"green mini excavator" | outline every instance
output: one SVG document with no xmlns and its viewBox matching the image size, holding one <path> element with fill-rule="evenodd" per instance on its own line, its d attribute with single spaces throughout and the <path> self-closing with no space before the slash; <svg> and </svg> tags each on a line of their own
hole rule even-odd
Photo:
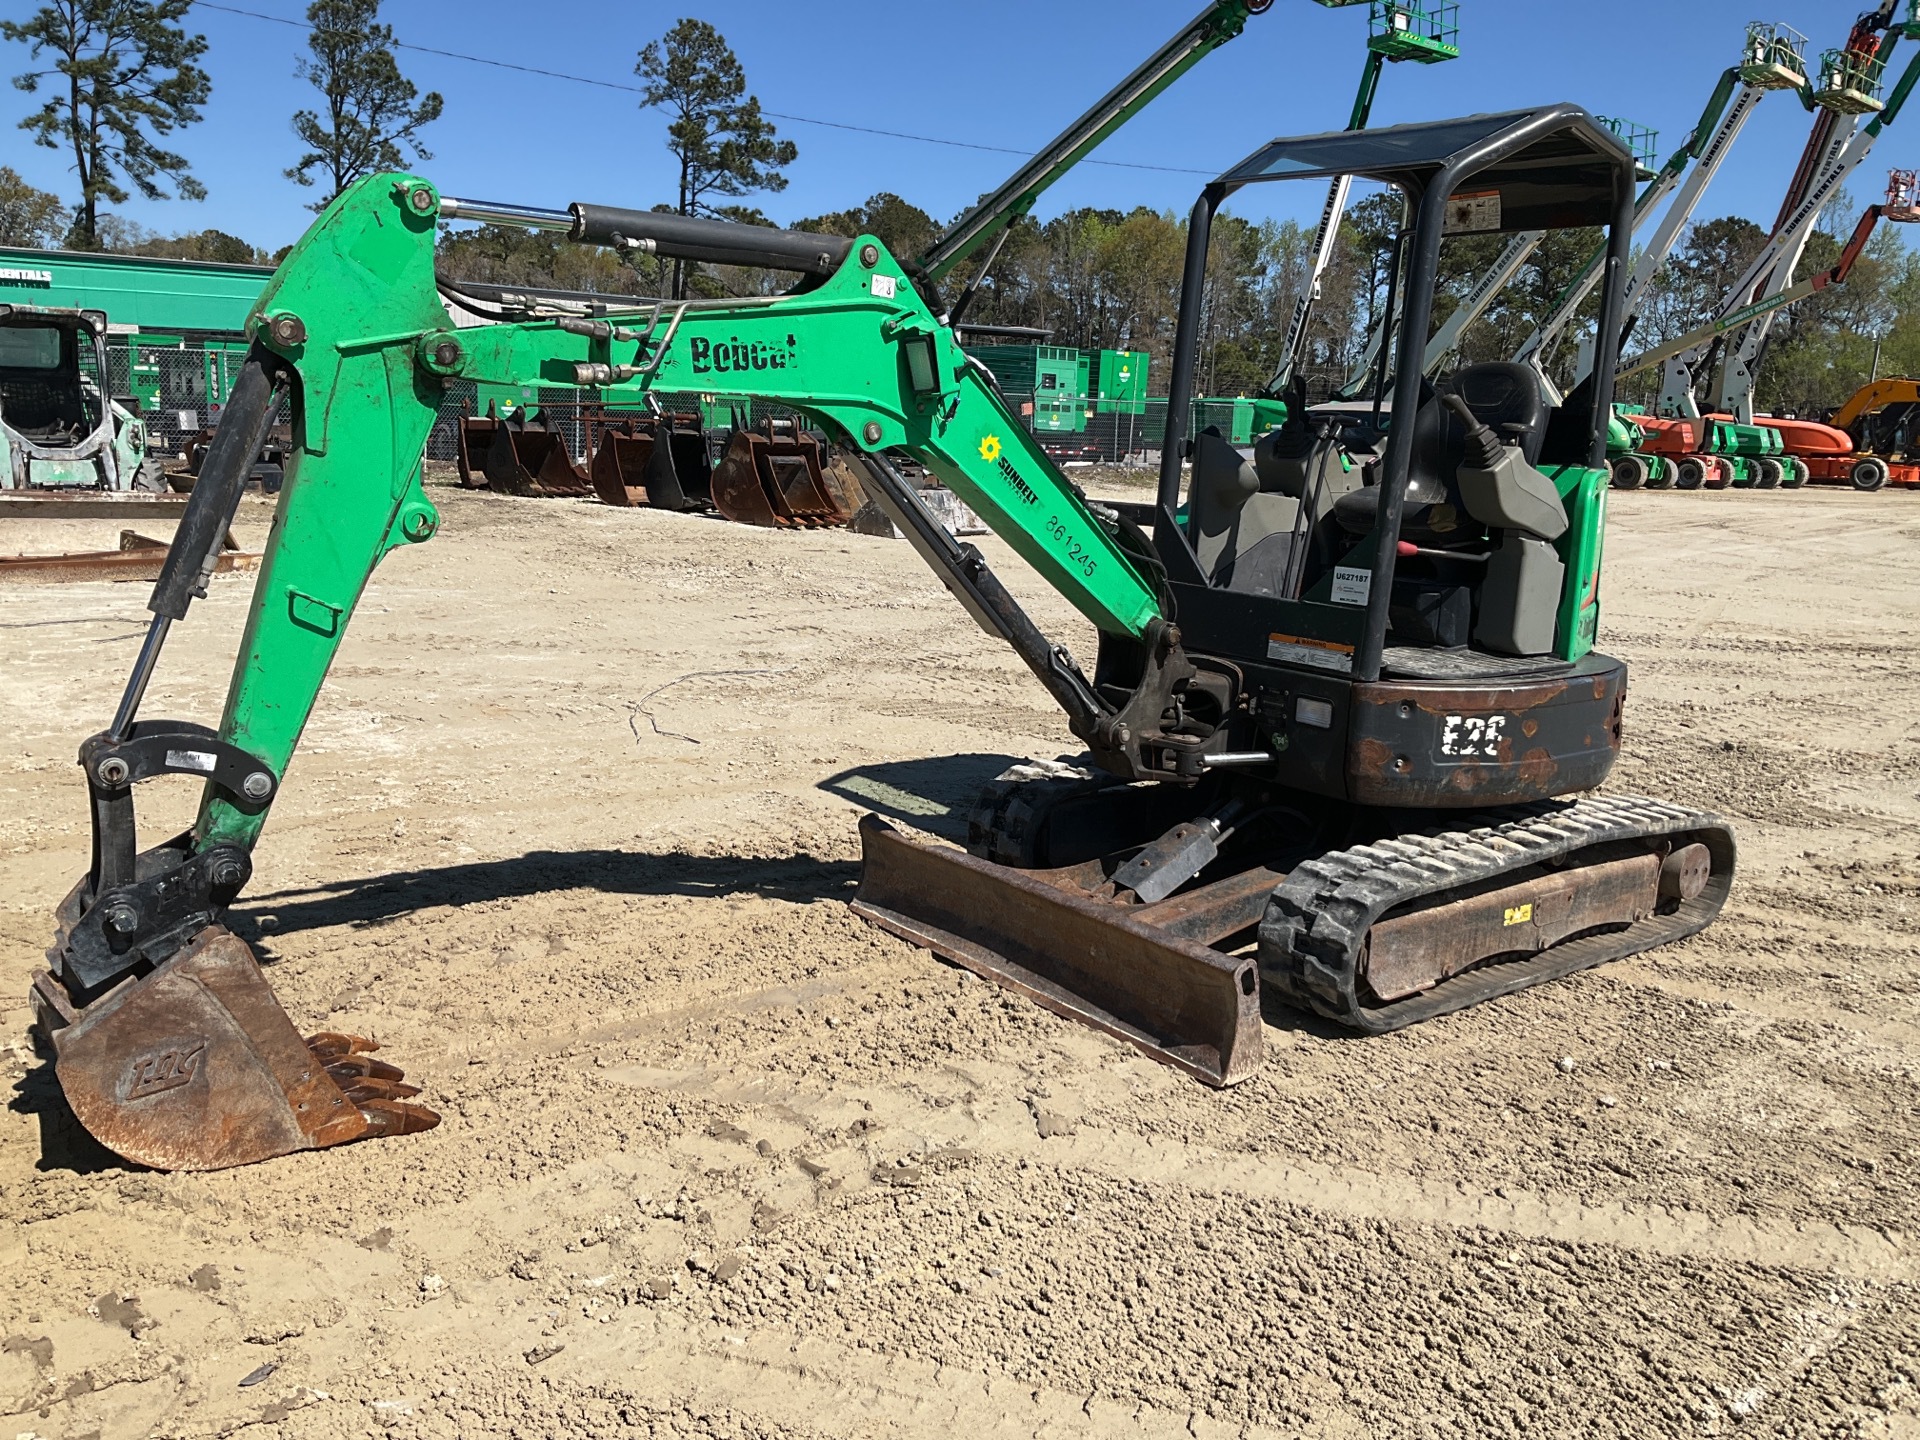
<svg viewBox="0 0 1920 1440">
<path fill-rule="evenodd" d="M 1260 1064 L 1262 994 L 1364 1032 L 1387 1031 L 1692 934 L 1713 919 L 1729 891 L 1735 844 L 1718 818 L 1654 800 L 1598 794 L 1620 747 L 1626 667 L 1596 650 L 1607 477 L 1604 452 L 1635 188 L 1633 157 L 1581 108 L 1561 106 L 1271 142 L 1207 186 L 1192 210 L 1159 488 L 1153 504 L 1093 503 L 1058 471 L 951 333 L 935 279 L 880 243 L 586 204 L 561 212 L 472 205 L 411 174 L 365 178 L 332 202 L 276 272 L 249 321 L 255 341 L 150 604 L 154 619 L 112 724 L 80 751 L 93 805 L 94 862 L 67 899 L 33 998 L 69 1103 L 86 1128 L 122 1156 L 163 1168 L 212 1168 L 436 1123 L 402 1076 L 352 1035 L 301 1035 L 277 1004 L 248 948 L 222 926 L 358 598 L 377 562 L 436 533 L 420 456 L 448 381 L 594 386 L 625 402 L 719 386 L 790 405 L 858 462 L 867 488 L 975 620 L 1011 646 L 1064 711 L 1085 762 L 995 783 L 974 812 L 971 853 L 922 842 L 866 816 L 857 910 L 877 923 L 1215 1085 L 1239 1081 Z M 1406 199 L 1386 299 L 1409 343 L 1382 357 L 1377 393 L 1396 399 L 1344 424 L 1295 411 L 1247 457 L 1214 433 L 1187 434 L 1210 224 L 1226 198 L 1248 186 L 1345 174 L 1386 183 Z M 1472 365 L 1436 390 L 1420 374 L 1443 235 L 1607 226 L 1597 366 L 1584 385 L 1553 406 L 1524 366 Z M 791 272 L 796 285 L 778 296 L 596 307 L 529 294 L 512 310 L 435 280 L 436 221 L 483 213 L 561 228 L 574 241 Z M 283 396 L 295 422 L 285 481 L 219 727 L 138 715 L 166 635 L 204 585 L 254 449 Z M 1099 633 L 1090 669 L 1040 631 L 974 548 L 947 535 L 888 457 L 904 450 L 958 494 Z M 169 773 L 206 783 L 192 831 L 142 851 L 135 839 L 135 787 Z M 649 486 L 673 490 L 670 447 L 656 446 Z"/>
</svg>

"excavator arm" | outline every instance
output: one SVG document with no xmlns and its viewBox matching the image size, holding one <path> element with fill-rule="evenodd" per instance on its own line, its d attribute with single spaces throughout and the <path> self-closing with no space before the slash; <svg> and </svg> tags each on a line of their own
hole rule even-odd
<svg viewBox="0 0 1920 1440">
<path fill-rule="evenodd" d="M 975 618 L 1025 658 L 1101 765 L 1129 780 L 1170 770 L 1159 726 L 1186 668 L 1139 531 L 1088 504 L 1038 447 L 882 244 L 576 205 L 582 238 L 610 244 L 613 231 L 672 253 L 800 271 L 807 279 L 792 294 L 742 300 L 637 303 L 631 312 L 589 317 L 566 305 L 530 300 L 516 317 L 464 328 L 453 323 L 432 269 L 441 195 L 417 176 L 363 179 L 336 199 L 281 265 L 248 318 L 253 347 L 149 605 L 154 618 L 113 724 L 81 749 L 94 802 L 94 865 L 61 908 L 61 932 L 34 989 L 43 1027 L 54 1037 L 63 1085 L 86 1127 L 124 1156 L 165 1168 L 208 1168 L 435 1123 L 394 1069 L 363 1058 L 356 1037 L 296 1035 L 244 945 L 219 927 L 220 916 L 251 874 L 250 856 L 370 573 L 390 551 L 432 538 L 440 519 L 422 484 L 422 449 L 451 381 L 596 386 L 607 403 L 645 404 L 653 393 L 725 388 L 794 407 L 863 464 L 870 488 Z M 285 478 L 219 727 L 136 717 L 169 628 L 204 591 L 211 558 L 235 511 L 250 456 L 283 395 L 294 420 Z M 1067 651 L 1043 637 L 976 551 L 947 535 L 885 458 L 896 447 L 926 465 L 1107 637 L 1139 647 L 1141 680 L 1130 698 L 1096 690 Z M 163 773 L 207 781 L 194 830 L 143 852 L 135 844 L 133 786 Z M 157 1051 L 151 1043 L 158 1012 L 171 1039 Z"/>
<path fill-rule="evenodd" d="M 745 263 L 796 264 L 794 245 L 832 248 L 806 262 L 825 273 L 813 287 L 782 296 L 705 302 L 659 302 L 598 320 L 556 312 L 456 329 L 438 296 L 432 263 L 440 195 L 427 180 L 391 175 L 364 180 L 339 197 L 280 267 L 250 318 L 261 348 L 289 374 L 297 417 L 278 523 L 264 558 L 220 733 L 278 774 L 284 771 L 368 574 L 389 550 L 431 537 L 439 521 L 420 484 L 420 456 L 448 381 L 598 387 L 605 404 L 642 403 L 648 395 L 725 388 L 796 408 L 864 461 L 874 489 L 978 621 L 1014 645 L 1066 709 L 1077 732 L 1100 752 L 1102 724 L 1111 714 L 1066 652 L 1043 641 L 975 552 L 918 522 L 918 504 L 882 456 L 898 447 L 935 473 L 1102 632 L 1142 642 L 1163 622 L 1148 568 L 1122 544 L 1113 517 L 1097 515 L 1048 459 L 877 239 L 838 240 L 708 221 L 698 233 L 702 249 Z M 198 843 L 251 846 L 266 814 L 212 791 L 199 821 Z M 689 245 L 665 217 L 579 206 L 589 227 L 667 225 L 666 246 Z"/>
<path fill-rule="evenodd" d="M 1849 430 L 1863 417 L 1890 404 L 1920 402 L 1920 383 L 1912 379 L 1895 377 L 1876 381 L 1861 388 L 1827 419 L 1826 423 L 1834 429 Z"/>
</svg>

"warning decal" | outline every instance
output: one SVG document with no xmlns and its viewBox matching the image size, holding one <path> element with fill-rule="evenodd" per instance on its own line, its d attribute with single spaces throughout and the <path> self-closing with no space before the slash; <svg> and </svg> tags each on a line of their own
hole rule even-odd
<svg viewBox="0 0 1920 1440">
<path fill-rule="evenodd" d="M 1314 638 L 1274 633 L 1269 635 L 1266 652 L 1269 659 L 1346 673 L 1352 670 L 1353 646 Z"/>
<path fill-rule="evenodd" d="M 1443 226 L 1443 234 L 1474 233 L 1499 230 L 1501 223 L 1501 196 L 1498 189 L 1479 192 L 1459 192 L 1450 197 L 1446 204 Z"/>
</svg>

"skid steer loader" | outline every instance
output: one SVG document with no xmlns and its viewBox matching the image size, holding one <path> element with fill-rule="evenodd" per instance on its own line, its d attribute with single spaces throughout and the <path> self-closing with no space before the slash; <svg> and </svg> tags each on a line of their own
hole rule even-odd
<svg viewBox="0 0 1920 1440">
<path fill-rule="evenodd" d="M 1626 669 L 1597 650 L 1607 428 L 1636 171 L 1628 151 L 1583 109 L 1562 106 L 1272 142 L 1206 188 L 1192 211 L 1159 492 L 1152 506 L 1098 506 L 1067 481 L 956 343 L 933 288 L 870 236 L 844 239 L 593 205 L 509 213 L 577 240 L 786 270 L 801 277 L 783 296 L 656 304 L 632 316 L 588 316 L 536 297 L 471 329 L 452 326 L 432 269 L 436 217 L 507 215 L 404 174 L 368 177 L 333 201 L 275 274 L 250 319 L 255 344 L 149 606 L 155 616 L 111 725 L 80 751 L 93 802 L 94 864 L 66 900 L 34 1000 L 74 1113 L 111 1149 L 152 1166 L 205 1169 L 435 1123 L 395 1068 L 376 1065 L 354 1037 L 298 1035 L 243 944 L 221 927 L 356 602 L 379 559 L 436 533 L 419 463 L 444 380 L 515 384 L 562 375 L 623 405 L 697 389 L 723 349 L 733 388 L 796 410 L 857 461 L 864 485 L 978 623 L 1010 644 L 1060 706 L 1089 755 L 1085 767 L 999 783 L 977 808 L 971 854 L 920 843 L 866 816 L 857 910 L 873 921 L 1216 1085 L 1242 1080 L 1261 1062 L 1261 990 L 1364 1032 L 1386 1031 L 1692 934 L 1714 918 L 1731 885 L 1734 838 L 1717 817 L 1630 795 L 1573 798 L 1605 780 L 1620 749 Z M 1396 404 L 1340 429 L 1293 411 L 1248 461 L 1216 434 L 1186 435 L 1212 216 L 1245 185 L 1342 174 L 1383 181 L 1405 195 L 1408 219 L 1390 258 Z M 1420 378 L 1443 234 L 1594 225 L 1610 230 L 1594 374 L 1556 407 L 1522 366 L 1474 365 L 1434 392 Z M 204 584 L 250 455 L 284 392 L 295 414 L 295 444 L 220 728 L 137 715 L 167 633 Z M 925 465 L 1097 628 L 1092 674 L 1033 624 L 975 549 L 947 534 L 887 456 L 897 448 Z M 143 852 L 135 842 L 134 787 L 168 773 L 206 784 L 194 829 Z"/>
<path fill-rule="evenodd" d="M 162 460 L 150 452 L 145 422 L 110 394 L 106 316 L 102 311 L 0 304 L 0 491 L 41 492 L 88 490 L 153 493 L 166 490 Z"/>
</svg>

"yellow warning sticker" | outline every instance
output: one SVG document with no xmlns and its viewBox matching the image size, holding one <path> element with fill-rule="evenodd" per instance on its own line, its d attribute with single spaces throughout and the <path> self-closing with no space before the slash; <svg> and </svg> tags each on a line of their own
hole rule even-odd
<svg viewBox="0 0 1920 1440">
<path fill-rule="evenodd" d="M 1000 457 L 1002 450 L 1002 444 L 998 435 L 990 434 L 981 439 L 978 449 L 981 459 L 990 463 L 996 461 Z"/>
<path fill-rule="evenodd" d="M 1509 927 L 1529 923 L 1533 916 L 1533 906 L 1531 902 L 1517 906 L 1504 908 L 1503 925 Z"/>
</svg>

